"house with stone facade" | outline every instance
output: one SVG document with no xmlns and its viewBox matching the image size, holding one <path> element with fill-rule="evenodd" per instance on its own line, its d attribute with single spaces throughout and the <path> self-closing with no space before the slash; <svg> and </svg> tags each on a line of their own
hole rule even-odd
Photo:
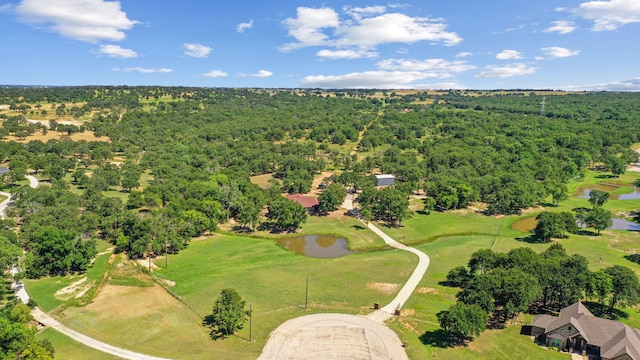
<svg viewBox="0 0 640 360">
<path fill-rule="evenodd" d="M 617 321 L 596 317 L 579 301 L 562 309 L 559 316 L 543 315 L 535 315 L 530 328 L 531 334 L 539 343 L 565 351 L 587 355 L 591 358 L 607 360 L 640 360 L 640 331 Z"/>
</svg>

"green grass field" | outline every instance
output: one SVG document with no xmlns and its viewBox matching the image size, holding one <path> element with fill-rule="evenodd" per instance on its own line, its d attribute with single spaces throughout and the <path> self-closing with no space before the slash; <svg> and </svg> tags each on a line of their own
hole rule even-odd
<svg viewBox="0 0 640 360">
<path fill-rule="evenodd" d="M 53 343 L 55 348 L 55 359 L 76 360 L 85 360 L 89 359 L 94 360 L 110 360 L 121 359 L 118 357 L 112 356 L 86 346 L 73 340 L 66 336 L 50 328 L 49 327 L 36 335 L 37 340 L 47 339 Z"/>
<path fill-rule="evenodd" d="M 110 266 L 109 262 L 110 252 L 106 250 L 110 245 L 105 242 L 99 242 L 98 251 L 102 255 L 98 255 L 90 269 L 84 275 L 73 275 L 62 277 L 54 277 L 42 278 L 37 280 L 25 279 L 25 285 L 31 298 L 35 300 L 37 304 L 43 311 L 48 312 L 60 307 L 65 307 L 86 304 L 91 301 L 101 283 L 105 274 Z M 58 291 L 80 281 L 83 281 L 75 287 L 74 291 L 70 291 L 68 295 L 55 295 Z M 77 296 L 83 291 L 85 292 L 81 296 Z"/>
</svg>

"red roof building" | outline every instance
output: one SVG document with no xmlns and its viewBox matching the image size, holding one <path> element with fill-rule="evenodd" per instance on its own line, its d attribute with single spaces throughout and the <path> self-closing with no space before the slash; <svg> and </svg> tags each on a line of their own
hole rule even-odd
<svg viewBox="0 0 640 360">
<path fill-rule="evenodd" d="M 300 204 L 306 208 L 308 209 L 312 209 L 317 206 L 319 205 L 319 203 L 318 198 L 313 197 L 309 197 L 301 194 L 290 194 L 285 197 Z"/>
</svg>

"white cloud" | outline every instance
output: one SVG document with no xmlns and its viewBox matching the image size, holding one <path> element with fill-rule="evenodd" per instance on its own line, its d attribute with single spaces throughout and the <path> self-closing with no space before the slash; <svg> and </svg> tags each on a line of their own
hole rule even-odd
<svg viewBox="0 0 640 360">
<path fill-rule="evenodd" d="M 487 66 L 486 69 L 479 74 L 474 77 L 479 78 L 505 78 L 524 75 L 532 74 L 536 72 L 536 68 L 527 66 L 526 64 L 520 63 L 514 63 L 514 64 L 503 66 Z"/>
<path fill-rule="evenodd" d="M 288 35 L 293 37 L 299 42 L 286 44 L 281 47 L 281 51 L 288 51 L 299 48 L 314 46 L 327 45 L 329 42 L 329 36 L 323 33 L 321 29 L 328 28 L 334 28 L 338 27 L 340 23 L 338 13 L 333 9 L 324 7 L 319 9 L 304 7 L 297 7 L 297 18 L 287 18 L 284 23 L 288 30 Z"/>
<path fill-rule="evenodd" d="M 427 59 L 423 60 L 405 59 L 388 59 L 378 62 L 378 67 L 385 70 L 416 71 L 427 71 L 444 75 L 450 73 L 458 73 L 467 71 L 477 68 L 473 65 L 469 64 L 465 61 L 447 61 L 443 59 Z"/>
<path fill-rule="evenodd" d="M 521 59 L 523 58 L 522 54 L 519 51 L 506 49 L 496 55 L 496 59 L 502 60 L 506 60 Z"/>
<path fill-rule="evenodd" d="M 348 14 L 354 18 L 358 19 L 369 16 L 380 14 L 386 12 L 386 6 L 378 6 L 358 7 L 344 6 L 343 11 Z"/>
<path fill-rule="evenodd" d="M 132 29 L 138 22 L 128 18 L 126 13 L 121 10 L 120 2 L 101 0 L 23 0 L 15 7 L 15 11 L 22 22 L 43 27 L 51 31 L 72 39 L 94 43 L 105 40 L 112 41 L 123 40 L 126 36 L 124 31 Z"/>
<path fill-rule="evenodd" d="M 432 19 L 420 17 L 411 17 L 404 14 L 396 13 L 389 13 L 370 18 L 358 19 L 355 25 L 345 23 L 335 31 L 339 38 L 335 40 L 337 44 L 345 46 L 367 46 L 374 47 L 381 44 L 390 43 L 413 43 L 421 41 L 441 42 L 445 45 L 456 45 L 463 40 L 455 33 L 446 31 L 446 24 L 442 23 L 440 19 Z"/>
<path fill-rule="evenodd" d="M 210 78 L 225 77 L 229 75 L 225 72 L 220 70 L 212 70 L 208 72 L 201 74 L 201 76 Z"/>
<path fill-rule="evenodd" d="M 248 21 L 250 22 L 241 23 L 237 25 L 236 30 L 236 31 L 240 33 L 244 33 L 247 29 L 251 29 L 253 26 L 254 21 L 252 20 Z"/>
<path fill-rule="evenodd" d="M 206 57 L 210 54 L 213 49 L 210 47 L 200 44 L 189 43 L 185 43 L 184 46 L 185 52 L 184 50 L 185 55 L 196 58 L 202 58 Z"/>
<path fill-rule="evenodd" d="M 167 68 L 153 68 L 133 67 L 129 67 L 125 68 L 114 68 L 111 70 L 116 71 L 130 73 L 128 72 L 148 73 L 170 73 L 174 70 L 173 69 Z"/>
<path fill-rule="evenodd" d="M 371 52 L 364 49 L 353 50 L 349 49 L 341 50 L 332 50 L 324 49 L 317 52 L 316 55 L 322 58 L 335 59 L 347 59 L 370 58 L 376 58 L 379 54 L 376 52 Z"/>
<path fill-rule="evenodd" d="M 462 58 L 467 57 L 473 55 L 471 52 L 460 52 L 454 57 L 458 58 Z"/>
<path fill-rule="evenodd" d="M 97 53 L 100 54 L 115 58 L 134 58 L 138 56 L 136 52 L 130 49 L 123 48 L 117 45 L 100 45 L 99 49 L 98 49 Z"/>
<path fill-rule="evenodd" d="M 640 78 L 633 79 L 622 81 L 617 81 L 609 83 L 600 84 L 578 85 L 572 85 L 561 87 L 559 89 L 571 91 L 577 91 L 581 90 L 588 91 L 640 91 Z"/>
<path fill-rule="evenodd" d="M 592 29 L 594 31 L 611 31 L 627 24 L 640 22 L 640 1 L 636 0 L 603 0 L 601 1 L 589 1 L 580 4 L 578 8 L 574 9 L 575 14 L 583 18 L 594 22 Z"/>
<path fill-rule="evenodd" d="M 413 17 L 399 13 L 385 13 L 387 7 L 381 6 L 360 8 L 346 7 L 342 10 L 350 17 L 343 21 L 334 9 L 326 7 L 318 8 L 298 7 L 296 17 L 286 19 L 283 23 L 288 31 L 288 35 L 294 37 L 297 42 L 284 44 L 279 50 L 284 51 L 289 51 L 300 48 L 315 46 L 334 46 L 339 50 L 351 48 L 362 49 L 375 49 L 378 45 L 390 43 L 413 43 L 421 41 L 427 41 L 449 45 L 456 45 L 463 40 L 454 32 L 446 31 L 447 26 L 442 19 L 419 17 Z"/>
<path fill-rule="evenodd" d="M 411 83 L 418 80 L 435 77 L 435 74 L 426 73 L 415 71 L 365 71 L 333 76 L 321 75 L 317 75 L 307 76 L 300 81 L 303 85 L 313 87 L 340 88 L 410 88 L 414 86 Z"/>
<path fill-rule="evenodd" d="M 573 32 L 577 28 L 574 22 L 572 21 L 554 21 L 550 27 L 543 31 L 547 33 L 556 32 L 560 34 L 567 34 Z"/>
<path fill-rule="evenodd" d="M 541 49 L 546 55 L 552 58 L 562 58 L 574 56 L 578 55 L 581 52 L 578 50 L 571 50 L 566 48 L 560 47 L 546 47 Z"/>
<path fill-rule="evenodd" d="M 270 71 L 266 70 L 259 70 L 257 73 L 249 75 L 255 77 L 259 77 L 263 78 L 272 76 L 274 74 Z"/>
</svg>

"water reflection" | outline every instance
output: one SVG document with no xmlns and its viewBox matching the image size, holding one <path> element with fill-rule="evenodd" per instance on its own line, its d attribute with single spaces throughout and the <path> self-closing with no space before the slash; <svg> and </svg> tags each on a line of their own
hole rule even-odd
<svg viewBox="0 0 640 360">
<path fill-rule="evenodd" d="M 529 217 L 518 220 L 512 224 L 511 228 L 520 231 L 524 233 L 530 233 L 534 230 L 537 223 L 535 217 Z M 607 229 L 614 230 L 640 231 L 640 224 L 638 223 L 626 220 L 625 219 L 613 218 L 613 225 Z"/>
<path fill-rule="evenodd" d="M 612 192 L 618 189 L 618 187 L 609 185 L 601 184 L 593 184 L 579 187 L 576 191 L 575 196 L 579 198 L 588 199 L 590 195 L 591 190 L 598 190 L 603 191 L 611 193 L 610 194 L 609 199 L 614 200 L 629 200 L 640 199 L 640 189 L 634 186 L 632 193 L 622 194 L 615 194 L 610 192 Z"/>
<path fill-rule="evenodd" d="M 356 253 L 348 249 L 348 243 L 346 239 L 328 235 L 307 235 L 305 236 L 288 237 L 280 239 L 277 241 L 279 245 L 298 254 L 313 258 L 334 258 Z"/>
</svg>

